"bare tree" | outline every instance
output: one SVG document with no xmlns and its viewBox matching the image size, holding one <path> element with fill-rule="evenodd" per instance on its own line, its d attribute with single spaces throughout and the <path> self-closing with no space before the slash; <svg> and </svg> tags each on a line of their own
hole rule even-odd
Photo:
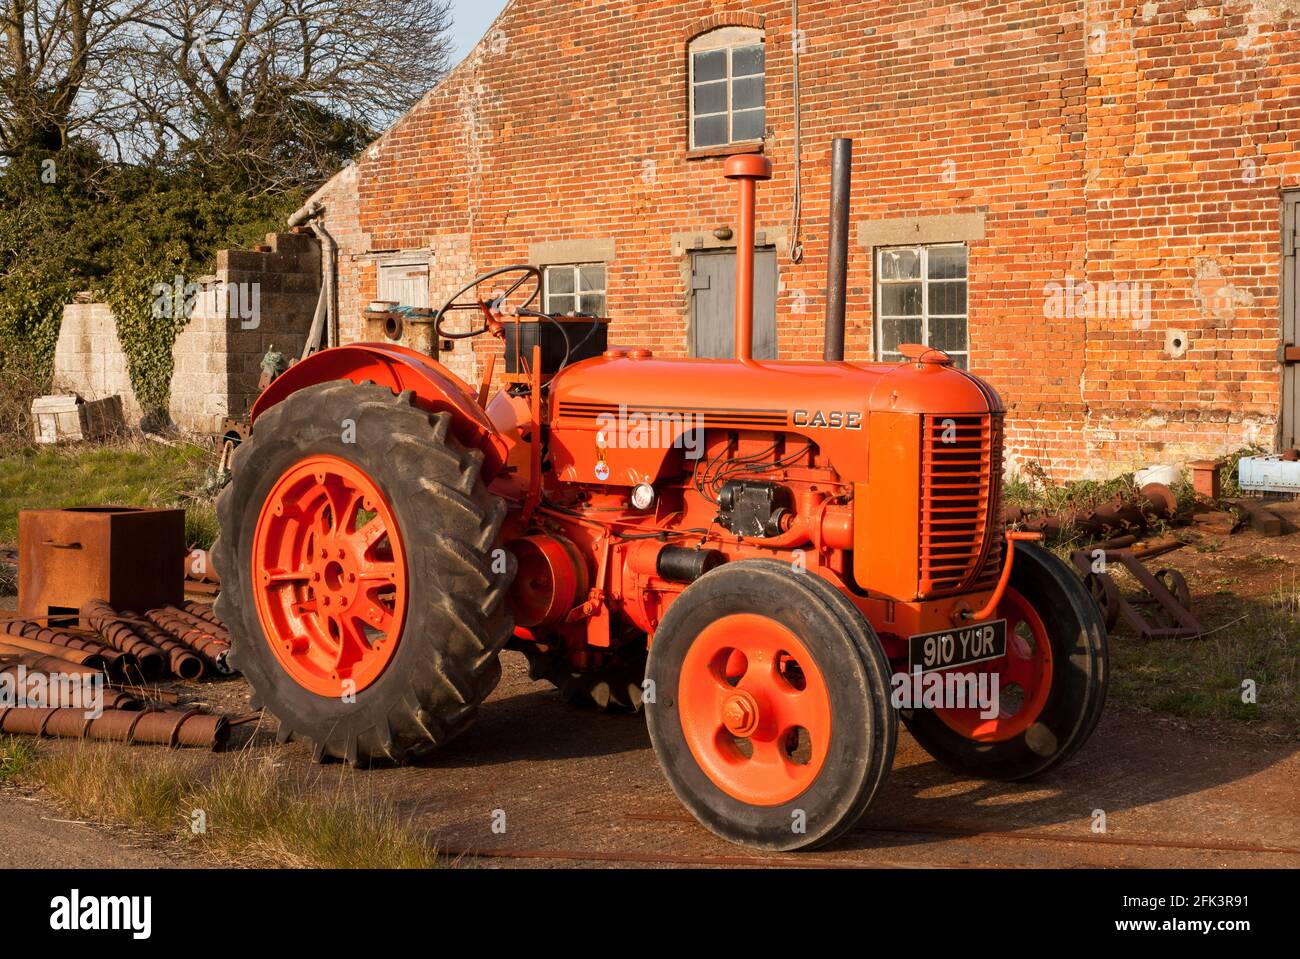
<svg viewBox="0 0 1300 959">
<path fill-rule="evenodd" d="M 131 75 L 123 90 L 138 117 L 136 151 L 147 154 L 201 154 L 208 163 L 243 169 L 252 180 L 273 186 L 277 181 L 305 182 L 378 130 L 406 109 L 445 74 L 449 61 L 450 0 L 155 0 L 128 60 Z"/>
<path fill-rule="evenodd" d="M 112 117 L 115 103 L 107 91 L 120 79 L 119 58 L 132 23 L 148 0 L 0 0 L 0 156 L 11 157 L 28 150 L 59 150 L 75 135 L 97 135 L 123 121 L 123 116 Z"/>
<path fill-rule="evenodd" d="M 0 0 L 0 158 L 29 150 L 59 150 L 76 137 L 96 142 L 112 160 L 158 164 L 189 159 L 207 171 L 219 170 L 264 189 L 310 181 L 331 170 L 444 76 L 449 64 L 450 0 Z"/>
</svg>

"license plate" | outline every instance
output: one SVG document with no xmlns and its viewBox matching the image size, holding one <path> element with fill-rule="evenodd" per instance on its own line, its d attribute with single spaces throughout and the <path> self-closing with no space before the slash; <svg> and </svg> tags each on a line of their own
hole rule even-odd
<svg viewBox="0 0 1300 959">
<path fill-rule="evenodd" d="M 974 625 L 909 637 L 909 672 L 919 669 L 923 672 L 948 669 L 1000 658 L 1006 654 L 1006 620 L 995 620 Z"/>
</svg>

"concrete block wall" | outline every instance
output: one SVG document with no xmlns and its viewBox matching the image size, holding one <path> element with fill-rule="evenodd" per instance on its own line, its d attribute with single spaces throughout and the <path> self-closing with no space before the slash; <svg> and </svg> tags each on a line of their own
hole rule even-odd
<svg viewBox="0 0 1300 959">
<path fill-rule="evenodd" d="M 139 426 L 142 414 L 131 385 L 126 356 L 117 335 L 115 319 L 110 306 L 100 303 L 76 303 L 65 306 L 54 358 L 54 388 L 56 392 L 76 393 L 88 400 L 97 400 L 116 395 L 121 396 L 127 421 L 132 426 Z"/>
<path fill-rule="evenodd" d="M 224 418 L 245 416 L 257 396 L 262 359 L 272 348 L 292 361 L 301 354 L 318 301 L 320 277 L 320 250 L 313 237 L 293 233 L 269 234 L 264 248 L 256 250 L 228 250 L 218 253 L 215 274 L 202 278 L 191 320 L 176 338 L 170 412 L 173 422 L 182 429 L 203 433 L 219 432 Z"/>
<path fill-rule="evenodd" d="M 170 414 L 174 423 L 183 429 L 200 433 L 216 433 L 225 418 L 230 415 L 229 372 L 229 358 L 227 353 L 228 321 L 224 312 L 207 308 L 211 297 L 200 296 L 189 324 L 178 334 L 173 347 L 173 373 L 170 401 Z M 215 280 L 207 277 L 202 285 L 206 293 L 214 288 Z"/>
</svg>

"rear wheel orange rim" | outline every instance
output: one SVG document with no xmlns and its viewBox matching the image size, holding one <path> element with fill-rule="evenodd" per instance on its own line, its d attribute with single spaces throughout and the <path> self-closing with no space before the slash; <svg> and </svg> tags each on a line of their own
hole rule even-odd
<svg viewBox="0 0 1300 959">
<path fill-rule="evenodd" d="M 1002 658 L 961 668 L 952 672 L 989 674 L 988 682 L 998 686 L 999 716 L 985 719 L 978 708 L 936 709 L 936 714 L 947 726 L 969 739 L 980 742 L 1000 742 L 1022 735 L 1037 721 L 1049 697 L 1053 675 L 1053 658 L 1047 629 L 1033 606 L 1017 591 L 1008 587 L 998 607 L 997 616 L 1007 621 L 1007 651 Z"/>
<path fill-rule="evenodd" d="M 772 806 L 787 802 L 802 794 L 816 780 L 825 763 L 831 738 L 832 718 L 828 687 L 808 648 L 785 626 L 767 617 L 753 614 L 733 614 L 717 620 L 698 634 L 684 658 L 678 684 L 678 711 L 683 735 L 699 767 L 717 787 L 730 796 L 751 805 Z"/>
<path fill-rule="evenodd" d="M 337 457 L 321 455 L 301 460 L 282 475 L 263 505 L 253 546 L 252 571 L 255 605 L 266 639 L 288 675 L 302 687 L 321 696 L 338 697 L 361 692 L 376 681 L 391 662 L 400 640 L 406 612 L 408 570 L 404 548 L 393 511 L 374 481 L 357 466 Z"/>
</svg>

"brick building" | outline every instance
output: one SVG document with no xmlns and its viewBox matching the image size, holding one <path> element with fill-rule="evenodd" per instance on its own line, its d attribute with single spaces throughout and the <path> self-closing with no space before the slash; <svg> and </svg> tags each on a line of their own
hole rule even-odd
<svg viewBox="0 0 1300 959">
<path fill-rule="evenodd" d="M 1187 0 L 1050 0 L 998 2 L 685 0 L 513 0 L 471 56 L 320 193 L 325 223 L 338 241 L 342 341 L 364 338 L 363 309 L 374 298 L 435 305 L 476 273 L 520 261 L 546 265 L 550 308 L 598 310 L 613 318 L 612 340 L 672 355 L 721 353 L 730 335 L 729 276 L 733 193 L 720 176 L 723 155 L 762 149 L 775 165 L 775 179 L 759 192 L 758 342 L 786 358 L 820 357 L 831 139 L 855 139 L 853 235 L 849 282 L 848 359 L 888 358 L 897 342 L 923 339 L 951 350 L 1007 398 L 1010 463 L 1037 460 L 1056 478 L 1093 476 L 1155 462 L 1176 463 L 1257 443 L 1297 442 L 1296 367 L 1279 363 L 1279 343 L 1296 341 L 1296 198 L 1300 196 L 1300 0 L 1204 3 Z M 456 345 L 441 359 L 466 378 L 476 377 L 482 341 Z"/>
</svg>

